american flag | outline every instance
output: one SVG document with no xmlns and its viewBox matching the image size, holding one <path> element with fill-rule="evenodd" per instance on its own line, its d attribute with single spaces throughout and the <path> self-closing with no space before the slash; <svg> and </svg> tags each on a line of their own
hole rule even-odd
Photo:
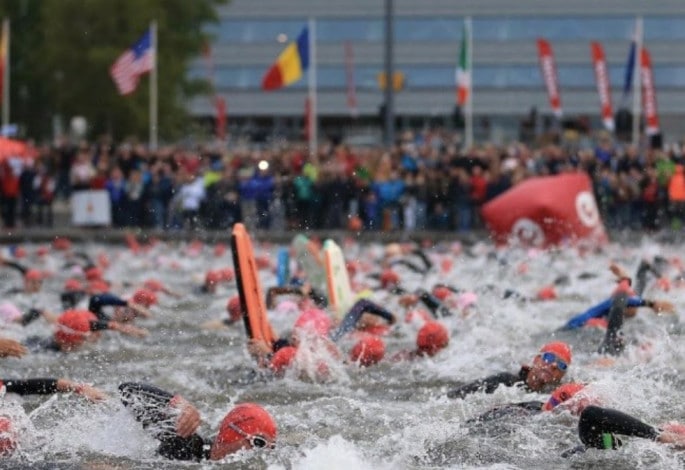
<svg viewBox="0 0 685 470">
<path fill-rule="evenodd" d="M 120 94 L 125 95 L 132 93 L 136 88 L 138 84 L 140 76 L 145 73 L 152 71 L 154 67 L 155 52 L 153 48 L 151 31 L 148 29 L 138 41 L 121 55 L 118 58 L 110 68 L 110 74 L 117 87 Z"/>
</svg>

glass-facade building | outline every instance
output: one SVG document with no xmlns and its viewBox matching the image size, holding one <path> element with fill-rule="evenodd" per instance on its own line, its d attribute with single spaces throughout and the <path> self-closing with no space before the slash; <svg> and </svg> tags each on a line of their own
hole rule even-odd
<svg viewBox="0 0 685 470">
<path fill-rule="evenodd" d="M 598 124 L 599 104 L 590 54 L 590 41 L 600 41 L 606 50 L 614 109 L 632 103 L 632 98 L 623 94 L 627 58 L 637 16 L 643 17 L 644 43 L 651 53 L 659 114 L 665 134 L 674 137 L 685 133 L 685 1 L 681 0 L 573 0 L 459 0 L 394 0 L 394 68 L 405 76 L 403 88 L 396 94 L 395 105 L 399 123 L 419 125 L 429 119 L 450 121 L 455 101 L 455 71 L 465 16 L 472 17 L 474 113 L 476 124 L 484 117 L 495 131 L 513 135 L 516 124 L 534 105 L 542 115 L 551 113 L 537 59 L 536 38 L 548 39 L 554 48 L 563 108 L 566 116 L 585 115 Z M 322 126 L 360 127 L 377 119 L 384 96 L 377 79 L 383 69 L 384 47 L 384 0 L 234 0 L 220 9 L 220 22 L 207 28 L 213 36 L 213 78 L 217 92 L 227 100 L 229 121 L 234 127 L 256 122 L 294 128 L 301 125 L 307 86 L 306 78 L 286 89 L 266 93 L 260 89 L 263 74 L 290 40 L 296 37 L 311 17 L 316 21 L 318 108 Z M 357 106 L 356 119 L 352 119 L 348 103 L 349 64 L 345 52 L 345 44 L 351 49 Z M 187 104 L 194 116 L 212 117 L 214 110 L 208 98 L 198 98 Z M 209 69 L 201 58 L 190 65 L 188 75 L 205 79 Z"/>
</svg>

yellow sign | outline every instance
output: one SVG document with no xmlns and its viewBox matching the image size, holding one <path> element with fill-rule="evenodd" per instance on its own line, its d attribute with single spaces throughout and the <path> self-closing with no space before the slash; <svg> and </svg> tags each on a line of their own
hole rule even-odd
<svg viewBox="0 0 685 470">
<path fill-rule="evenodd" d="M 404 86 L 404 82 L 405 78 L 403 73 L 399 71 L 395 71 L 393 74 L 392 85 L 394 91 L 398 91 L 402 90 Z M 387 85 L 386 72 L 380 72 L 377 76 L 378 85 L 381 90 L 385 90 Z"/>
</svg>

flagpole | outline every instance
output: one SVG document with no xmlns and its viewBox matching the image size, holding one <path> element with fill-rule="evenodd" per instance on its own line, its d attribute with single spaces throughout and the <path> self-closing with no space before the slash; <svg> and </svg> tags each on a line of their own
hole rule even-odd
<svg viewBox="0 0 685 470">
<path fill-rule="evenodd" d="M 317 100 L 317 64 L 316 41 L 316 26 L 314 17 L 310 17 L 308 22 L 309 36 L 309 45 L 308 92 L 310 114 L 309 119 L 309 150 L 312 163 L 318 164 L 317 139 L 318 123 Z"/>
<path fill-rule="evenodd" d="M 473 86 L 473 76 L 472 51 L 473 47 L 472 36 L 472 24 L 471 17 L 466 17 L 464 25 L 467 30 L 465 35 L 467 42 L 467 72 L 470 78 L 468 84 L 468 92 L 465 110 L 465 129 L 466 133 L 465 138 L 465 145 L 466 149 L 472 148 L 473 142 L 473 94 L 472 90 Z"/>
<path fill-rule="evenodd" d="M 10 23 L 9 19 L 4 19 L 2 26 L 2 40 L 5 54 L 3 58 L 3 64 L 2 71 L 3 75 L 2 80 L 2 122 L 3 130 L 7 130 L 7 126 L 9 126 L 10 120 L 10 68 Z"/>
<path fill-rule="evenodd" d="M 637 147 L 639 145 L 640 137 L 641 94 L 641 76 L 642 62 L 641 58 L 642 54 L 643 36 L 643 21 L 641 16 L 636 17 L 635 32 L 636 49 L 635 56 L 633 76 L 633 105 L 632 140 L 632 144 Z"/>
<path fill-rule="evenodd" d="M 150 92 L 149 115 L 150 122 L 149 125 L 149 144 L 150 150 L 154 151 L 157 150 L 158 144 L 158 88 L 157 79 L 158 75 L 157 70 L 158 59 L 157 34 L 157 23 L 153 20 L 150 24 L 151 46 L 153 53 L 153 65 L 150 76 Z"/>
</svg>

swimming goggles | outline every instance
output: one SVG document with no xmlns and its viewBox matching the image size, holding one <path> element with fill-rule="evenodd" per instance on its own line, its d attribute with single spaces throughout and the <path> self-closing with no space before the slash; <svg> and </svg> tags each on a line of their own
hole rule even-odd
<svg viewBox="0 0 685 470">
<path fill-rule="evenodd" d="M 544 352 L 539 355 L 543 362 L 550 364 L 555 364 L 558 369 L 564 372 L 568 367 L 567 363 L 558 358 L 554 353 L 548 352 Z"/>
<path fill-rule="evenodd" d="M 248 434 L 244 431 L 232 423 L 228 423 L 229 428 L 237 433 L 250 443 L 249 444 L 254 448 L 263 448 L 268 446 L 273 447 L 273 444 L 269 442 L 266 438 L 260 435 L 252 435 Z"/>
</svg>

